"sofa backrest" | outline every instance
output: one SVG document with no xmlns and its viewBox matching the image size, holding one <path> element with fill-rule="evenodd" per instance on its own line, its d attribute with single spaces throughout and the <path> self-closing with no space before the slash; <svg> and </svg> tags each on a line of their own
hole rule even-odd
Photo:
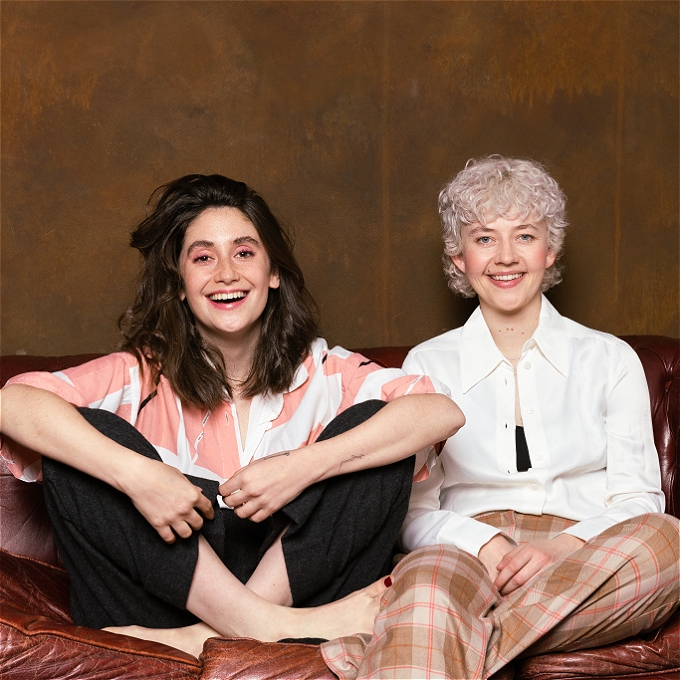
<svg viewBox="0 0 680 680">
<path fill-rule="evenodd" d="M 655 441 L 659 455 L 662 477 L 662 485 L 667 501 L 666 512 L 680 518 L 680 462 L 678 458 L 678 444 L 680 437 L 680 341 L 662 336 L 628 336 L 623 338 L 636 350 L 644 368 L 649 388 Z M 14 479 L 0 459 L 0 547 L 10 552 L 58 565 L 60 561 L 52 536 L 51 525 L 45 508 L 41 485 L 29 484 Z M 13 375 L 34 370 L 56 371 L 76 365 L 101 355 L 88 354 L 59 357 L 5 356 L 0 358 L 0 387 Z M 400 366 L 410 347 L 376 347 L 357 350 L 368 358 L 390 367 Z"/>
</svg>

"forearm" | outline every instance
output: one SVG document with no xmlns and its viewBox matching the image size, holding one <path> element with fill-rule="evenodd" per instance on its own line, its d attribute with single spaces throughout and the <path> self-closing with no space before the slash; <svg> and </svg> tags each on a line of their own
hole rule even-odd
<svg viewBox="0 0 680 680">
<path fill-rule="evenodd" d="M 446 439 L 454 434 L 463 426 L 465 419 L 460 409 L 449 397 L 438 394 L 420 394 L 399 397 L 392 401 L 370 418 L 356 427 L 333 438 L 317 442 L 293 453 L 303 456 L 315 476 L 315 481 L 368 468 L 386 465 L 410 456 L 426 447 Z"/>
<path fill-rule="evenodd" d="M 11 384 L 0 390 L 0 429 L 3 434 L 45 456 L 66 464 L 101 480 L 124 492 L 124 481 L 140 463 L 140 456 L 103 435 L 86 421 L 73 406 L 57 395 L 45 390 L 22 384 Z"/>
</svg>

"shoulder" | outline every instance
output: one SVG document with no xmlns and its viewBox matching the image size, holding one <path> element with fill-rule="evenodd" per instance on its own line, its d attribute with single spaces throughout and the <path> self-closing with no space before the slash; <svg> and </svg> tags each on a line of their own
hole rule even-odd
<svg viewBox="0 0 680 680">
<path fill-rule="evenodd" d="M 459 355 L 462 327 L 445 332 L 442 334 L 421 343 L 412 348 L 408 354 L 404 363 L 405 367 L 411 363 L 425 366 L 431 364 L 437 364 L 443 361 L 446 362 Z"/>
<path fill-rule="evenodd" d="M 626 342 L 620 338 L 612 334 L 594 329 L 590 328 L 568 318 L 562 316 L 565 326 L 566 332 L 571 344 L 577 348 L 584 350 L 599 351 L 604 357 L 609 356 L 613 358 L 637 359 L 637 354 L 633 348 Z"/>
<path fill-rule="evenodd" d="M 323 338 L 317 338 L 312 345 L 310 353 L 316 365 L 323 365 L 326 372 L 338 369 L 344 371 L 351 371 L 365 365 L 372 364 L 378 369 L 379 365 L 369 360 L 361 354 L 346 349 L 338 345 L 330 348 L 327 343 Z"/>
</svg>

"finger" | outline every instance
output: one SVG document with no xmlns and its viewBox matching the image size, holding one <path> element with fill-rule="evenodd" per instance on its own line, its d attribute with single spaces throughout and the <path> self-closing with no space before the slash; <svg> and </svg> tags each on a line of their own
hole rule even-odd
<svg viewBox="0 0 680 680">
<path fill-rule="evenodd" d="M 520 552 L 517 556 L 508 562 L 499 573 L 494 583 L 495 587 L 501 592 L 506 585 L 530 560 L 530 556 L 522 552 Z"/>
<path fill-rule="evenodd" d="M 164 526 L 162 527 L 155 527 L 157 532 L 160 536 L 166 543 L 171 544 L 175 542 L 176 536 L 169 526 Z"/>
<path fill-rule="evenodd" d="M 214 519 L 214 509 L 210 500 L 206 496 L 201 493 L 197 502 L 195 506 L 205 518 L 210 519 Z M 198 526 L 193 528 L 199 528 Z"/>
<path fill-rule="evenodd" d="M 257 504 L 250 502 L 246 502 L 236 508 L 235 509 L 235 514 L 241 518 L 246 519 L 251 518 L 251 516 L 258 512 L 259 508 Z"/>
<path fill-rule="evenodd" d="M 222 483 L 218 488 L 219 492 L 224 496 L 226 496 L 236 491 L 240 488 L 240 485 L 238 473 L 237 473 L 229 479 Z"/>
<path fill-rule="evenodd" d="M 239 489 L 228 495 L 223 496 L 225 504 L 232 508 L 236 508 L 239 507 L 248 501 L 247 495 Z"/>
<path fill-rule="evenodd" d="M 540 565 L 535 561 L 530 561 L 524 568 L 519 571 L 505 584 L 503 588 L 498 588 L 502 595 L 506 595 L 523 586 L 534 576 L 540 571 Z"/>
<path fill-rule="evenodd" d="M 249 516 L 250 520 L 256 523 L 259 523 L 267 519 L 272 515 L 263 509 L 259 509 L 258 511 Z"/>
<path fill-rule="evenodd" d="M 192 530 L 199 530 L 203 525 L 204 521 L 202 516 L 196 511 L 190 512 L 185 519 L 186 522 Z"/>
<path fill-rule="evenodd" d="M 517 546 L 519 547 L 514 548 L 503 556 L 496 567 L 499 571 L 503 569 L 509 562 L 522 552 L 523 548 L 522 546 Z"/>
<path fill-rule="evenodd" d="M 192 529 L 190 525 L 185 521 L 177 521 L 172 527 L 176 534 L 181 538 L 188 538 L 193 534 Z"/>
</svg>

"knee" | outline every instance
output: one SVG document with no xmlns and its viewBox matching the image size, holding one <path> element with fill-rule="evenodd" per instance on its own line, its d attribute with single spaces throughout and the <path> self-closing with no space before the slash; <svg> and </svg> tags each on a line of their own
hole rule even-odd
<svg viewBox="0 0 680 680">
<path fill-rule="evenodd" d="M 677 572 L 680 564 L 680 519 L 669 515 L 660 513 L 651 513 L 631 518 L 600 534 L 608 542 L 607 536 L 611 535 L 615 541 L 617 550 L 628 552 L 630 559 L 638 563 L 638 568 L 644 572 L 646 565 L 653 565 L 653 570 L 668 570 Z"/>
<path fill-rule="evenodd" d="M 657 513 L 652 513 L 641 517 L 642 524 L 648 528 L 649 538 L 646 540 L 659 558 L 665 558 L 666 564 L 674 566 L 676 570 L 680 568 L 680 519 L 667 514 Z"/>
<path fill-rule="evenodd" d="M 316 441 L 322 441 L 336 436 L 353 428 L 369 419 L 385 406 L 387 402 L 374 399 L 358 403 L 351 406 L 336 416 L 324 429 Z"/>
<path fill-rule="evenodd" d="M 144 456 L 156 460 L 161 460 L 160 456 L 156 450 L 134 426 L 126 420 L 116 414 L 104 409 L 96 409 L 80 407 L 78 411 L 85 420 L 102 434 L 115 442 Z"/>
<path fill-rule="evenodd" d="M 399 562 L 393 573 L 393 578 L 395 585 L 399 583 L 403 585 L 442 588 L 452 593 L 457 592 L 458 598 L 465 597 L 465 592 L 471 595 L 483 589 L 483 585 L 487 584 L 491 590 L 491 584 L 486 569 L 479 560 L 470 554 L 454 546 L 439 544 L 420 548 L 410 553 Z"/>
</svg>

